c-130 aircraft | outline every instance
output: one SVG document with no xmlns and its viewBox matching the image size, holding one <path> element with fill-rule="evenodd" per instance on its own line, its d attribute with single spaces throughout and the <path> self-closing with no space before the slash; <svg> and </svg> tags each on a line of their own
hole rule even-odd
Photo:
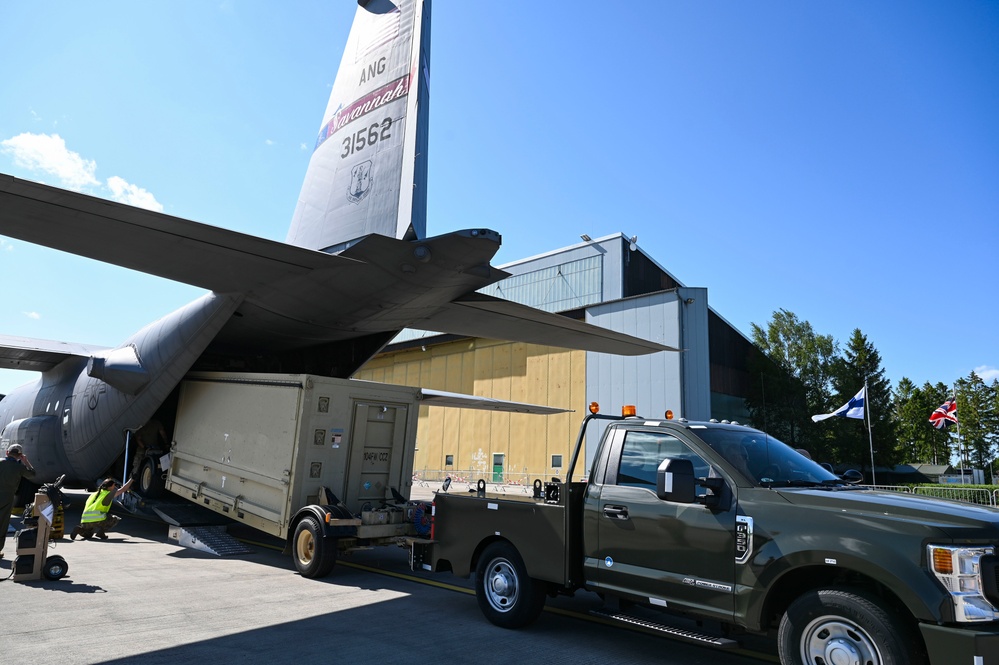
<svg viewBox="0 0 999 665">
<path fill-rule="evenodd" d="M 190 369 L 315 374 L 348 378 L 405 327 L 629 355 L 676 349 L 475 292 L 507 276 L 489 263 L 501 244 L 500 234 L 484 228 L 425 237 L 429 92 L 430 0 L 360 0 L 285 244 L 0 174 L 0 234 L 207 289 L 211 292 L 142 328 L 116 347 L 108 348 L 0 335 L 0 367 L 42 372 L 38 381 L 21 386 L 0 400 L 0 455 L 13 443 L 20 443 L 37 468 L 36 483 L 48 482 L 65 473 L 67 482 L 92 487 L 122 456 L 125 432 L 137 430 L 154 416 Z"/>
</svg>

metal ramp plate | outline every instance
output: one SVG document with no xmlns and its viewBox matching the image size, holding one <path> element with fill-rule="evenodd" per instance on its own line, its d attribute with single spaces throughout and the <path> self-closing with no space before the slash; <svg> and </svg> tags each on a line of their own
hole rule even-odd
<svg viewBox="0 0 999 665">
<path fill-rule="evenodd" d="M 251 553 L 253 550 L 249 548 L 226 532 L 226 526 L 179 526 L 175 525 L 169 527 L 168 534 L 169 538 L 178 542 L 181 546 L 198 550 L 213 554 L 217 556 L 226 556 Z"/>
<path fill-rule="evenodd" d="M 150 505 L 157 516 L 168 524 L 175 526 L 200 526 L 211 525 L 216 526 L 231 523 L 230 519 L 202 506 L 187 502 L 176 503 L 172 502 L 155 502 Z"/>
</svg>

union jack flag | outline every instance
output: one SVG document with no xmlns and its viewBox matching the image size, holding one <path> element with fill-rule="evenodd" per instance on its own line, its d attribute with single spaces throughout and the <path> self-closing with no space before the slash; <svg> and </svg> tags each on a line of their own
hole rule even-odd
<svg viewBox="0 0 999 665">
<path fill-rule="evenodd" d="M 958 423 L 956 400 L 954 397 L 946 401 L 931 414 L 928 421 L 937 429 L 944 429 L 949 422 Z"/>
</svg>

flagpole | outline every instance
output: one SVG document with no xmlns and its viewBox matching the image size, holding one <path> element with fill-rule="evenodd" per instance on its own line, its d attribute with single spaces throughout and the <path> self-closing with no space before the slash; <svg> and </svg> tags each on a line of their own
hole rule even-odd
<svg viewBox="0 0 999 665">
<path fill-rule="evenodd" d="M 961 479 L 962 484 L 965 484 L 964 458 L 967 451 L 962 442 L 960 428 L 960 420 L 959 416 L 956 420 L 958 443 L 960 457 Z M 954 385 L 953 395 L 955 410 L 956 412 L 957 402 L 957 384 Z"/>
<path fill-rule="evenodd" d="M 877 485 L 876 480 L 876 475 L 874 462 L 874 458 L 872 434 L 872 429 L 870 405 L 871 397 L 868 387 L 867 379 L 865 376 L 865 391 L 864 389 L 865 398 L 864 402 L 868 428 L 872 470 L 872 485 Z"/>
</svg>

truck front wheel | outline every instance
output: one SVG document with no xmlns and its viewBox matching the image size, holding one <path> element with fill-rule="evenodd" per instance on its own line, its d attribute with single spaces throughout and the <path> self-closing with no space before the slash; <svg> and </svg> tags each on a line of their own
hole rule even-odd
<svg viewBox="0 0 999 665">
<path fill-rule="evenodd" d="M 321 578 L 329 574 L 335 565 L 337 556 L 336 539 L 328 538 L 323 534 L 319 523 L 315 517 L 306 516 L 297 524 L 293 538 L 293 549 L 292 553 L 296 569 L 303 577 L 312 578 Z"/>
<path fill-rule="evenodd" d="M 792 603 L 780 622 L 778 641 L 780 663 L 788 665 L 812 665 L 816 663 L 856 663 L 864 665 L 915 665 L 924 661 L 915 645 L 918 641 L 907 624 L 865 596 L 841 589 L 823 589 L 807 592 Z"/>
<path fill-rule="evenodd" d="M 522 558 L 514 547 L 506 542 L 497 542 L 488 546 L 479 559 L 476 578 L 476 595 L 479 607 L 488 620 L 498 626 L 506 628 L 519 628 L 530 624 L 538 617 L 545 604 L 545 590 L 542 584 L 528 577 Z"/>
</svg>

